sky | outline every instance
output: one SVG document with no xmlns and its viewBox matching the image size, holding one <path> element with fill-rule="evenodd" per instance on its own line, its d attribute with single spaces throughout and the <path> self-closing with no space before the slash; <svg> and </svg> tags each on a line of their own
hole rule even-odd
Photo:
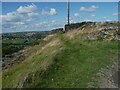
<svg viewBox="0 0 120 90">
<path fill-rule="evenodd" d="M 2 5 L 2 14 L 0 11 L 0 22 L 2 25 L 2 33 L 13 32 L 34 31 L 49 31 L 53 29 L 58 28 L 64 27 L 64 26 L 67 22 L 67 3 L 65 2 L 3 2 Z M 70 5 L 70 23 L 76 23 L 86 21 L 117 21 L 118 19 L 118 3 L 116 2 L 71 2 Z"/>
<path fill-rule="evenodd" d="M 0 0 L 3 2 L 19 2 L 17 1 L 22 2 L 33 2 L 31 1 L 38 2 L 66 2 L 68 0 Z M 119 2 L 119 0 L 69 0 L 72 2 Z"/>
</svg>

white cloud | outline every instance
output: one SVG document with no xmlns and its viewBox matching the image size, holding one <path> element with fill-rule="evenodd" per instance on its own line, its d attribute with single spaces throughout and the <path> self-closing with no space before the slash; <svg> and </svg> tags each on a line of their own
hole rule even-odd
<svg viewBox="0 0 120 90">
<path fill-rule="evenodd" d="M 56 15 L 57 13 L 55 8 L 51 8 L 50 11 L 50 15 Z"/>
<path fill-rule="evenodd" d="M 16 28 L 18 24 L 18 26 L 21 25 L 26 24 L 22 22 L 23 18 L 23 15 L 19 14 L 16 12 L 9 12 L 11 13 L 7 13 L 6 15 L 1 15 L 0 18 L 2 20 L 2 24 L 3 30 L 10 29 L 10 28 L 14 28 L 16 25 Z"/>
<path fill-rule="evenodd" d="M 25 25 L 25 23 L 23 22 L 17 22 L 14 24 L 21 25 Z"/>
<path fill-rule="evenodd" d="M 105 21 L 109 21 L 108 22 L 113 20 L 108 19 Z"/>
<path fill-rule="evenodd" d="M 103 17 L 103 19 L 107 19 L 107 17 Z"/>
<path fill-rule="evenodd" d="M 43 28 L 40 30 L 52 30 L 49 28 L 53 28 L 62 26 L 61 23 L 56 22 L 55 20 L 47 21 L 45 22 L 40 19 L 41 18 L 43 18 L 39 16 L 41 16 L 48 15 L 46 16 L 50 15 L 48 16 L 56 15 L 57 13 L 56 9 L 54 8 L 49 8 L 48 10 L 44 10 L 44 8 L 41 13 L 40 13 L 36 11 L 37 7 L 37 6 L 33 4 L 31 5 L 17 7 L 19 8 L 15 10 L 17 11 L 7 13 L 6 15 L 0 15 L 0 23 L 1 23 L 3 28 L 3 32 L 12 32 L 17 31 L 32 30 L 39 30 L 39 28 Z"/>
<path fill-rule="evenodd" d="M 44 8 L 41 13 L 42 16 L 55 15 L 57 14 L 57 12 L 55 8 L 51 8 L 48 12 L 48 10 L 44 10 Z"/>
<path fill-rule="evenodd" d="M 46 16 L 49 15 L 49 11 L 45 11 L 43 8 L 41 14 L 42 16 Z"/>
<path fill-rule="evenodd" d="M 82 8 L 81 6 L 80 11 L 86 11 L 90 12 L 97 11 L 95 10 L 99 7 L 97 6 L 91 5 L 93 6 L 87 7 L 89 8 L 83 7 Z"/>
<path fill-rule="evenodd" d="M 15 12 L 11 12 L 9 13 L 5 14 L 7 15 L 1 15 L 1 18 L 4 23 L 4 21 L 9 22 L 17 22 L 21 21 L 21 19 L 22 15 L 20 15 Z"/>
<path fill-rule="evenodd" d="M 111 14 L 115 16 L 120 15 L 120 12 L 116 12 L 118 13 L 116 13 Z"/>
<path fill-rule="evenodd" d="M 54 23 L 57 21 L 53 20 L 50 22 Z"/>
<path fill-rule="evenodd" d="M 0 21 L 2 21 L 2 25 L 5 31 L 8 27 L 8 29 L 13 27 L 16 26 L 17 28 L 21 28 L 20 25 L 24 25 L 29 24 L 30 21 L 26 21 L 28 20 L 32 20 L 34 18 L 32 17 L 37 15 L 39 14 L 34 12 L 37 8 L 33 3 L 32 5 L 22 6 L 21 6 L 14 12 L 10 12 L 5 15 L 1 15 L 0 17 Z M 28 15 L 29 16 L 24 16 L 24 14 Z"/>
<path fill-rule="evenodd" d="M 91 22 L 93 20 L 89 19 L 85 19 L 84 21 Z"/>
<path fill-rule="evenodd" d="M 0 15 L 0 24 L 2 21 L 2 15 Z"/>
<path fill-rule="evenodd" d="M 75 18 L 76 17 L 79 17 L 80 16 L 79 13 L 74 13 Z"/>
<path fill-rule="evenodd" d="M 31 12 L 33 13 L 28 13 L 28 16 L 32 17 L 40 15 L 37 13 Z"/>
<path fill-rule="evenodd" d="M 5 23 L 3 24 L 2 22 L 2 28 L 10 28 L 14 25 L 11 23 Z"/>
<path fill-rule="evenodd" d="M 23 13 L 28 15 L 29 16 L 35 16 L 39 14 L 34 12 L 37 8 L 37 6 L 33 4 L 32 5 L 22 6 L 21 6 L 14 12 L 10 12 L 5 15 L 1 15 L 0 17 L 0 21 L 8 23 L 13 22 L 21 22 L 22 20 L 26 20 L 29 18 L 26 19 L 22 16 L 24 16 Z"/>
<path fill-rule="evenodd" d="M 29 18 L 26 20 L 26 22 L 30 22 L 34 20 L 33 18 Z"/>
<path fill-rule="evenodd" d="M 18 13 L 23 14 L 30 13 L 34 12 L 37 8 L 37 6 L 33 4 L 32 5 L 22 6 L 20 6 L 17 10 Z"/>
<path fill-rule="evenodd" d="M 113 13 L 114 14 L 111 14 L 115 16 L 119 14 L 117 13 Z"/>
<path fill-rule="evenodd" d="M 85 11 L 87 9 L 85 7 L 81 7 L 80 10 L 81 11 Z"/>
<path fill-rule="evenodd" d="M 103 21 L 111 21 L 108 17 L 104 17 L 100 19 Z"/>
<path fill-rule="evenodd" d="M 97 15 L 93 14 L 90 16 L 94 17 Z"/>
</svg>

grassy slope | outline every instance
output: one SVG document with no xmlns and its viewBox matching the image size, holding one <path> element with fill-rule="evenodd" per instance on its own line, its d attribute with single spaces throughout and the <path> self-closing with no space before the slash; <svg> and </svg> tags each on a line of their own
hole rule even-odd
<svg viewBox="0 0 120 90">
<path fill-rule="evenodd" d="M 118 48 L 117 46 L 117 42 L 113 41 L 112 42 L 102 41 L 93 41 L 83 40 L 78 37 L 73 38 L 71 39 L 68 37 L 66 37 L 66 33 L 65 35 L 59 35 L 53 38 L 50 43 L 49 43 L 43 47 L 43 49 L 39 48 L 38 52 L 31 56 L 26 60 L 22 63 L 12 68 L 8 71 L 3 72 L 3 87 L 23 87 L 23 80 L 24 82 L 28 76 L 29 78 L 30 79 L 26 81 L 29 83 L 31 84 L 24 84 L 26 88 L 27 87 L 86 87 L 91 78 L 92 77 L 97 73 L 99 69 L 105 66 L 112 61 L 117 59 L 117 55 L 116 53 Z M 32 81 L 31 79 L 32 77 Z"/>
<path fill-rule="evenodd" d="M 37 45 L 37 52 L 36 52 L 28 57 L 27 59 L 20 64 L 15 66 L 12 68 L 3 72 L 3 87 L 23 87 L 23 83 L 24 84 L 23 82 L 29 77 L 30 74 L 32 78 L 36 77 L 36 75 L 32 75 L 37 73 L 37 72 L 41 73 L 42 71 L 46 71 L 47 67 L 51 64 L 53 59 L 57 52 L 59 52 L 60 43 L 56 43 L 60 41 L 56 39 L 52 39 L 54 40 L 50 40 L 52 41 L 50 42 L 43 47 L 39 47 L 39 49 Z M 32 47 L 30 50 L 31 52 Z M 34 46 L 33 48 L 35 48 Z M 34 84 L 33 82 L 32 84 Z M 33 51 L 34 53 L 34 50 Z"/>
<path fill-rule="evenodd" d="M 64 46 L 65 48 L 59 56 L 58 56 L 56 64 L 51 68 L 49 73 L 45 75 L 42 81 L 35 87 L 69 87 L 73 88 L 76 87 L 83 88 L 87 87 L 88 82 L 91 80 L 91 76 L 92 77 L 97 73 L 99 69 L 105 66 L 109 63 L 113 61 L 113 60 L 117 60 L 117 53 L 116 55 L 117 47 L 117 42 L 113 42 L 95 41 L 83 41 L 77 38 L 77 39 L 70 40 L 62 36 L 61 39 L 64 43 Z"/>
</svg>

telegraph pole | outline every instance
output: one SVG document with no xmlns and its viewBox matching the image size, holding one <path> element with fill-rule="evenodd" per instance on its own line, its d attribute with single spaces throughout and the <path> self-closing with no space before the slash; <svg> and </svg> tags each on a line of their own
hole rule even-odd
<svg viewBox="0 0 120 90">
<path fill-rule="evenodd" d="M 69 28 L 70 22 L 70 0 L 68 0 L 67 3 L 67 24 L 65 26 L 65 30 L 66 32 Z"/>
<path fill-rule="evenodd" d="M 68 0 L 68 26 L 70 23 L 70 0 Z"/>
</svg>

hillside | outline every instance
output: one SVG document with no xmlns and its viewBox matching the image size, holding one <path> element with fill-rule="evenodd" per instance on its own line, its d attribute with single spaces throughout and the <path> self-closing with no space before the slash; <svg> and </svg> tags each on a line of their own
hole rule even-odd
<svg viewBox="0 0 120 90">
<path fill-rule="evenodd" d="M 22 59 L 24 59 L 21 63 L 17 64 L 10 68 L 3 71 L 2 73 L 3 77 L 2 78 L 3 84 L 3 88 L 21 88 L 25 87 L 34 88 L 34 87 L 38 88 L 42 87 L 43 88 L 65 88 L 69 87 L 74 88 L 84 88 L 89 87 L 89 82 L 91 82 L 92 78 L 95 77 L 98 72 L 103 68 L 112 63 L 117 61 L 117 57 L 118 45 L 117 41 L 118 39 L 118 23 L 116 22 L 98 22 L 96 23 L 86 23 L 79 27 L 74 29 L 72 28 L 66 32 L 64 33 L 57 33 L 49 35 L 43 39 L 43 42 L 38 45 L 33 46 L 25 49 L 24 54 L 27 56 Z M 97 82 L 93 81 L 92 83 L 92 87 L 99 87 L 101 86 Z"/>
<path fill-rule="evenodd" d="M 20 63 L 23 59 L 23 57 L 26 55 L 22 53 L 25 52 L 23 51 L 27 51 L 23 49 L 30 47 L 31 46 L 33 46 L 39 44 L 39 42 L 42 42 L 42 39 L 51 33 L 48 31 L 40 31 L 42 32 L 38 31 L 32 31 L 30 32 L 22 32 L 6 33 L 2 33 L 2 40 L 1 38 L 2 44 L 2 68 L 3 70 L 11 67 L 16 63 Z"/>
</svg>

